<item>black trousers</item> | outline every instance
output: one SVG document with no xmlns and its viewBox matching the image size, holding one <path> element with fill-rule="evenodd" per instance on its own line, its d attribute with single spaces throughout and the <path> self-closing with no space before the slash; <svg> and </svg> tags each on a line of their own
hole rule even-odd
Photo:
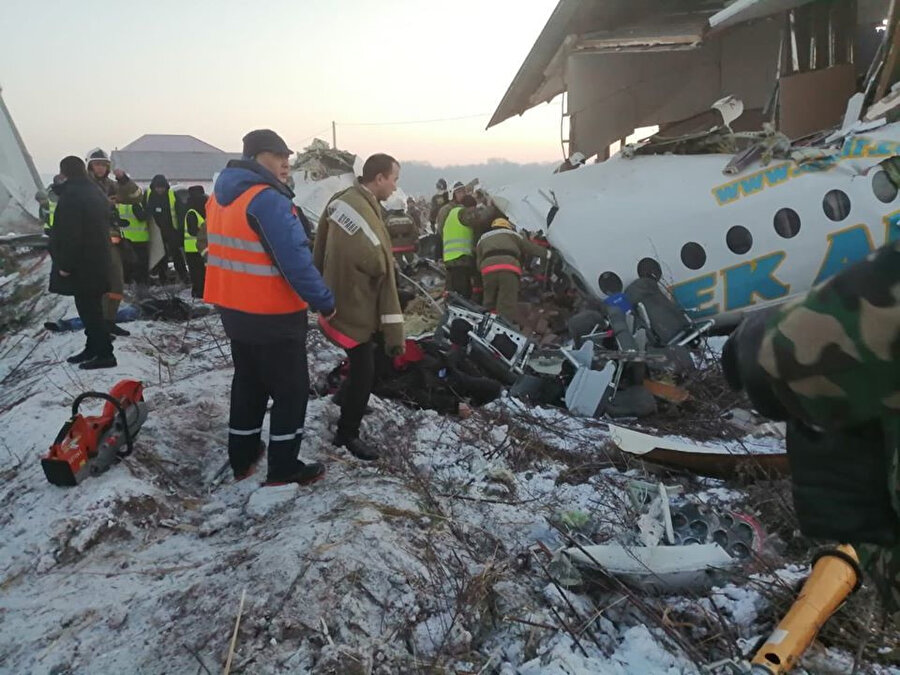
<svg viewBox="0 0 900 675">
<path fill-rule="evenodd" d="M 446 266 L 446 289 L 456 293 L 466 299 L 472 298 L 472 273 L 473 269 L 469 266 Z"/>
<path fill-rule="evenodd" d="M 90 294 L 75 294 L 74 299 L 77 312 L 84 325 L 86 338 L 85 349 L 94 356 L 103 358 L 112 356 L 114 352 L 103 314 L 102 294 L 98 293 Z"/>
<path fill-rule="evenodd" d="M 232 341 L 231 346 L 235 371 L 232 383 L 228 450 L 231 467 L 236 472 L 243 472 L 251 465 L 258 452 L 262 425 L 269 399 L 273 401 L 270 418 L 270 432 L 268 450 L 268 478 L 273 480 L 287 477 L 299 467 L 297 457 L 302 440 L 309 393 L 309 382 L 304 321 L 303 338 L 268 344 L 254 344 Z"/>
<path fill-rule="evenodd" d="M 347 350 L 349 361 L 349 374 L 342 386 L 342 391 L 340 395 L 341 405 L 341 411 L 337 429 L 339 437 L 346 440 L 354 439 L 359 437 L 361 422 L 374 384 L 375 368 L 375 352 L 376 344 L 373 340 Z"/>
<path fill-rule="evenodd" d="M 131 246 L 134 253 L 134 259 L 132 264 L 127 266 L 125 270 L 126 275 L 125 282 L 134 282 L 140 285 L 147 285 L 149 282 L 149 242 L 131 242 Z"/>
<path fill-rule="evenodd" d="M 190 252 L 185 252 L 185 256 L 190 275 L 192 287 L 192 297 L 197 298 L 202 298 L 205 284 L 205 261 L 200 253 Z"/>
<path fill-rule="evenodd" d="M 171 227 L 160 227 L 165 249 L 165 256 L 153 270 L 158 274 L 161 283 L 166 283 L 168 274 L 168 261 L 171 260 L 178 276 L 181 281 L 186 283 L 189 279 L 183 251 L 183 234 Z"/>
</svg>

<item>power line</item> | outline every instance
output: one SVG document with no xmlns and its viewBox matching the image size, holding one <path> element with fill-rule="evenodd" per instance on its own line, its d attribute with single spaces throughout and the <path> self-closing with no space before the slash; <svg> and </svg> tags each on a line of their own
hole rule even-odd
<svg viewBox="0 0 900 675">
<path fill-rule="evenodd" d="M 298 141 L 292 142 L 292 145 L 299 147 L 304 143 L 309 140 L 313 139 L 321 135 L 326 134 L 329 130 L 327 127 L 310 135 Z"/>
<path fill-rule="evenodd" d="M 490 113 L 477 114 L 455 117 L 418 120 L 379 122 L 338 122 L 338 126 L 385 126 L 402 125 L 423 124 L 447 122 L 486 117 L 490 115 Z"/>
</svg>

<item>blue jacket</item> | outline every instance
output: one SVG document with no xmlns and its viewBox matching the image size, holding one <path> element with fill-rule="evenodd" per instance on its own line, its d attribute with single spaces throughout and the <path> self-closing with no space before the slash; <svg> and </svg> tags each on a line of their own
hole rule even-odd
<svg viewBox="0 0 900 675">
<path fill-rule="evenodd" d="M 284 277 L 293 288 L 314 310 L 327 314 L 332 312 L 335 304 L 333 295 L 314 266 L 308 239 L 299 219 L 292 212 L 293 192 L 270 172 L 257 162 L 245 160 L 232 160 L 217 179 L 214 192 L 217 202 L 223 206 L 229 205 L 249 188 L 262 183 L 272 187 L 261 192 L 253 198 L 247 208 L 248 223 L 259 236 L 263 245 Z"/>
<path fill-rule="evenodd" d="M 335 299 L 314 265 L 308 239 L 299 219 L 292 212 L 293 192 L 262 165 L 252 160 L 232 160 L 217 178 L 214 191 L 217 202 L 224 206 L 230 204 L 253 185 L 268 184 L 272 189 L 263 190 L 252 199 L 247 208 L 248 225 L 259 235 L 262 244 L 285 279 L 300 296 L 315 310 L 326 315 L 334 311 Z M 220 307 L 220 313 L 228 338 L 241 342 L 265 344 L 287 339 L 305 339 L 306 312 L 286 315 L 256 315 Z"/>
</svg>

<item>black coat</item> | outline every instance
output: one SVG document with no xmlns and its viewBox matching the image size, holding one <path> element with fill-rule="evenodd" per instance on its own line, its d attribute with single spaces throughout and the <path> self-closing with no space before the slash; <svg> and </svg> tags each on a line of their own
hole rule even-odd
<svg viewBox="0 0 900 675">
<path fill-rule="evenodd" d="M 109 270 L 111 254 L 109 200 L 99 187 L 86 177 L 69 179 L 59 199 L 54 219 L 54 226 L 50 232 L 50 249 L 52 264 L 49 291 L 60 295 L 102 294 L 109 290 Z M 59 274 L 61 269 L 70 275 L 64 277 Z"/>
</svg>

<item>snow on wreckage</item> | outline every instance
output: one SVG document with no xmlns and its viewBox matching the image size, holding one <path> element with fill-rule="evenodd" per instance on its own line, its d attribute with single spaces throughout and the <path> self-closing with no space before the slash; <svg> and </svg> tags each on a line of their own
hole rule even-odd
<svg viewBox="0 0 900 675">
<path fill-rule="evenodd" d="M 764 499 L 732 480 L 725 482 L 678 473 L 664 476 L 665 499 L 651 472 L 610 445 L 606 425 L 590 416 L 574 417 L 562 406 L 536 405 L 501 396 L 464 419 L 377 397 L 365 424 L 390 455 L 379 467 L 361 467 L 335 458 L 327 440 L 338 411 L 326 396 L 311 401 L 305 455 L 330 462 L 328 478 L 309 491 L 295 487 L 260 489 L 251 482 L 214 484 L 225 444 L 226 389 L 232 373 L 218 322 L 202 315 L 182 324 L 135 321 L 132 339 L 118 345 L 123 373 L 144 381 L 150 411 L 131 457 L 76 489 L 62 490 L 46 483 L 37 460 L 78 392 L 109 387 L 98 375 L 73 370 L 61 360 L 81 339 L 76 333 L 43 333 L 40 318 L 64 314 L 66 307 L 42 295 L 34 315 L 2 341 L 0 410 L 8 459 L 0 500 L 5 537 L 0 549 L 0 659 L 13 672 L 171 672 L 222 667 L 241 592 L 247 590 L 232 672 L 479 672 L 697 672 L 697 665 L 751 649 L 756 637 L 766 634 L 795 581 L 804 577 L 805 546 L 793 537 L 787 513 L 766 519 L 773 493 L 785 498 L 784 485 L 769 482 Z M 487 353 L 504 369 L 538 366 L 529 376 L 552 381 L 575 363 L 557 347 L 541 349 L 518 331 L 480 312 L 469 342 L 492 350 L 514 343 L 527 360 Z M 628 555 L 601 575 L 576 559 L 581 547 L 596 557 L 595 546 L 657 556 L 682 549 L 691 537 L 698 552 L 717 551 L 697 570 L 645 573 Z M 313 331 L 310 346 L 312 375 L 321 384 L 341 356 Z M 829 640 L 837 649 L 811 657 L 832 665 L 850 661 L 849 639 L 836 634 Z M 609 329 L 584 342 L 602 360 Z M 451 305 L 448 317 L 475 319 L 463 303 Z M 864 621 L 846 620 L 841 629 L 860 636 Z M 45 265 L 35 267 L 21 282 L 46 275 Z M 631 366 L 658 368 L 661 360 L 630 362 Z M 766 541 L 750 514 L 771 530 Z"/>
<path fill-rule="evenodd" d="M 4 540 L 0 547 L 0 663 L 14 672 L 211 672 L 228 660 L 233 672 L 688 673 L 719 659 L 749 655 L 771 629 L 806 572 L 810 543 L 797 535 L 786 482 L 775 479 L 744 483 L 744 475 L 771 477 L 771 466 L 703 466 L 692 472 L 663 472 L 628 455 L 629 448 L 683 452 L 693 436 L 688 453 L 733 458 L 735 448 L 782 450 L 779 432 L 754 417 L 742 396 L 727 391 L 703 338 L 710 325 L 689 319 L 660 292 L 653 282 L 624 285 L 599 312 L 567 317 L 574 301 L 565 291 L 545 296 L 540 281 L 529 288 L 533 306 L 521 330 L 460 301 L 451 301 L 434 334 L 419 342 L 423 353 L 412 391 L 445 392 L 449 372 L 464 386 L 476 378 L 508 386 L 512 394 L 489 397 L 466 418 L 456 396 L 423 399 L 389 386 L 398 379 L 392 370 L 365 423 L 389 457 L 377 467 L 362 467 L 332 456 L 327 440 L 338 411 L 325 395 L 311 401 L 304 455 L 330 462 L 329 476 L 312 490 L 289 486 L 267 489 L 215 480 L 223 455 L 230 363 L 218 322 L 194 314 L 180 325 L 136 322 L 132 340 L 118 344 L 122 371 L 143 381 L 151 411 L 131 457 L 77 489 L 62 491 L 44 482 L 37 460 L 81 390 L 107 390 L 110 383 L 60 362 L 78 340 L 74 334 L 41 332 L 40 319 L 67 313 L 45 296 L 16 298 L 20 319 L 0 343 L 0 413 L 8 462 L 0 495 Z M 871 672 L 887 672 L 896 659 L 896 633 L 878 630 L 867 595 L 856 595 L 829 625 L 803 665 L 810 672 L 849 672 L 858 658 Z M 311 369 L 323 392 L 341 354 L 312 332 Z M 643 431 L 622 432 L 596 417 L 623 416 L 629 426 L 640 409 Z M 20 265 L 11 284 L 45 277 L 46 266 Z M 233 656 L 227 653 L 239 603 L 241 609 Z M 414 365 L 390 363 L 403 377 Z M 725 479 L 694 475 L 720 470 Z"/>
</svg>

